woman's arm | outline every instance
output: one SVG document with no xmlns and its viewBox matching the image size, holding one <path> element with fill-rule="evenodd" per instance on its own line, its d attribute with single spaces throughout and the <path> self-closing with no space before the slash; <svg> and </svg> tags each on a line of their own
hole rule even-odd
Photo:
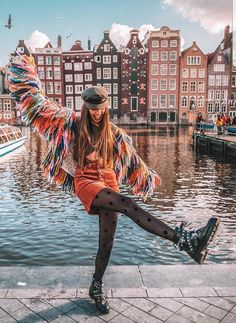
<svg viewBox="0 0 236 323">
<path fill-rule="evenodd" d="M 46 97 L 43 92 L 41 83 L 38 77 L 35 63 L 33 58 L 25 55 L 22 56 L 18 54 L 17 58 L 13 57 L 10 64 L 11 77 L 9 86 L 12 98 L 20 104 L 20 108 L 22 115 L 22 119 L 27 125 L 31 125 L 50 142 L 56 143 L 61 136 L 68 140 L 71 135 L 72 125 L 76 118 L 74 111 L 70 109 L 61 107 L 60 105 Z"/>
<path fill-rule="evenodd" d="M 157 173 L 153 170 L 148 167 L 145 163 L 138 155 L 134 147 L 133 146 L 131 137 L 128 136 L 124 130 L 117 127 L 116 132 L 115 138 L 114 153 L 114 170 L 115 170 L 118 183 L 122 182 L 128 185 L 131 189 L 133 194 L 143 196 L 145 200 L 149 196 L 153 195 L 154 191 L 156 187 L 161 185 L 161 180 Z"/>
<path fill-rule="evenodd" d="M 13 99 L 19 103 L 22 115 L 22 118 L 26 125 L 31 125 L 50 142 L 48 154 L 43 163 L 45 175 L 49 178 L 51 182 L 62 184 L 64 188 L 73 191 L 73 176 L 66 165 L 65 161 L 68 157 L 69 145 L 73 136 L 74 129 L 76 125 L 76 116 L 74 111 L 70 109 L 61 107 L 60 105 L 46 97 L 43 92 L 40 81 L 38 77 L 33 57 L 18 54 L 18 58 L 12 57 L 10 65 L 11 77 L 9 86 Z M 64 164 L 66 169 L 62 169 Z"/>
</svg>

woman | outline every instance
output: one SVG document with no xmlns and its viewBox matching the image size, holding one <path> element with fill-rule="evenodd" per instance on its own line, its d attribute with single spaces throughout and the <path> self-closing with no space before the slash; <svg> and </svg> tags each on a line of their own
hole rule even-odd
<svg viewBox="0 0 236 323">
<path fill-rule="evenodd" d="M 208 252 L 207 247 L 212 240 L 220 222 L 218 218 L 211 218 L 203 228 L 196 230 L 188 231 L 184 229 L 184 223 L 174 229 L 169 226 L 143 209 L 132 199 L 119 193 L 119 183 L 123 182 L 129 185 L 135 195 L 140 195 L 145 198 L 152 195 L 155 188 L 160 184 L 160 180 L 156 172 L 148 168 L 137 154 L 130 139 L 123 130 L 117 127 L 109 121 L 108 96 L 105 88 L 96 86 L 86 89 L 81 96 L 84 102 L 79 120 L 72 110 L 63 108 L 43 95 L 33 59 L 26 56 L 20 56 L 17 60 L 13 59 L 10 68 L 12 75 L 10 87 L 13 97 L 21 106 L 23 120 L 38 130 L 50 143 L 49 151 L 44 163 L 45 174 L 54 182 L 62 184 L 63 188 L 75 193 L 80 199 L 89 214 L 97 214 L 99 218 L 99 245 L 95 263 L 95 271 L 89 291 L 89 295 L 95 301 L 97 309 L 103 313 L 109 313 L 109 305 L 104 294 L 102 279 L 108 263 L 112 248 L 117 222 L 117 212 L 123 213 L 145 230 L 170 241 L 180 250 L 186 251 L 197 263 L 202 264 Z"/>
</svg>

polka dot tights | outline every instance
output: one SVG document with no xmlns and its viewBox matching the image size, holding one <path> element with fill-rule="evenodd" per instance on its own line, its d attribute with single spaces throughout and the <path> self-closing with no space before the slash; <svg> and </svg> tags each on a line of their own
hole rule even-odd
<svg viewBox="0 0 236 323">
<path fill-rule="evenodd" d="M 102 279 L 104 273 L 110 257 L 117 223 L 117 212 L 125 214 L 142 228 L 151 233 L 166 239 L 173 241 L 174 237 L 174 230 L 169 226 L 143 209 L 132 199 L 114 191 L 112 189 L 106 188 L 99 192 L 92 203 L 92 207 L 99 215 L 99 246 L 95 264 L 95 279 Z"/>
</svg>

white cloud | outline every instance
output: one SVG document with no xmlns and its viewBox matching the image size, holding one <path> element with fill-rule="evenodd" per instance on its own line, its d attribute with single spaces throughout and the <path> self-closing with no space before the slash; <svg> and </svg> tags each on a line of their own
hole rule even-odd
<svg viewBox="0 0 236 323">
<path fill-rule="evenodd" d="M 122 44 L 122 46 L 126 46 L 130 38 L 130 30 L 135 29 L 132 27 L 127 26 L 129 25 L 123 25 L 115 23 L 113 23 L 110 30 L 110 34 L 109 34 L 111 39 L 117 48 L 119 48 Z M 145 24 L 136 29 L 140 30 L 139 35 L 139 39 L 142 41 L 147 31 L 150 30 L 156 29 L 154 26 Z"/>
<path fill-rule="evenodd" d="M 50 41 L 47 35 L 37 30 L 36 30 L 30 35 L 29 39 L 25 40 L 25 45 L 33 51 L 35 51 L 35 48 L 41 48 L 43 47 Z"/>
<path fill-rule="evenodd" d="M 162 0 L 164 4 L 170 6 L 176 11 L 180 13 L 183 17 L 188 19 L 193 22 L 200 22 L 200 25 L 211 34 L 215 34 L 220 32 L 224 29 L 226 25 L 230 25 L 232 28 L 232 1 L 226 0 L 166 0 Z"/>
</svg>

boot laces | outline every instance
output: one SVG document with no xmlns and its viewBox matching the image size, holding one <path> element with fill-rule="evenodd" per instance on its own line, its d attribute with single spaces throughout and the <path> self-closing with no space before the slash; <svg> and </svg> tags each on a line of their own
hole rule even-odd
<svg viewBox="0 0 236 323">
<path fill-rule="evenodd" d="M 189 251 L 190 252 L 194 252 L 194 250 L 193 241 L 199 238 L 198 232 L 195 230 L 187 231 L 184 229 L 185 227 L 190 225 L 190 223 L 187 224 L 187 223 L 183 221 L 180 226 L 177 230 L 180 234 L 181 235 L 177 242 L 173 245 L 180 250 L 180 251 L 185 249 L 186 246 L 186 244 Z"/>
<path fill-rule="evenodd" d="M 104 285 L 102 281 L 94 281 L 93 287 L 94 285 L 93 292 L 94 296 L 97 300 L 103 304 L 106 303 L 106 298 L 105 294 L 103 290 L 103 285 Z"/>
</svg>

